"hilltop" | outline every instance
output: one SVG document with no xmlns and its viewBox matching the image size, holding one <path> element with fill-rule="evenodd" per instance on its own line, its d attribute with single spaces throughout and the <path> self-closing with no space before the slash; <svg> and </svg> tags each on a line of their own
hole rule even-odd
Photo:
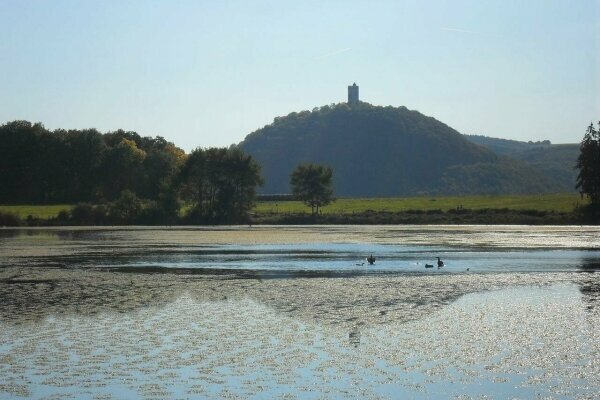
<svg viewBox="0 0 600 400">
<path fill-rule="evenodd" d="M 278 117 L 270 124 L 248 135 L 240 144 L 241 148 L 252 155 L 262 165 L 265 182 L 262 193 L 289 193 L 289 176 L 294 167 L 301 162 L 325 163 L 334 169 L 334 185 L 338 196 L 361 197 L 374 197 L 431 194 L 514 194 L 558 192 L 568 190 L 565 185 L 524 162 L 475 143 L 444 123 L 405 107 L 380 107 L 361 102 L 351 105 L 344 103 L 316 108 L 311 111 L 294 112 L 284 117 Z"/>
</svg>

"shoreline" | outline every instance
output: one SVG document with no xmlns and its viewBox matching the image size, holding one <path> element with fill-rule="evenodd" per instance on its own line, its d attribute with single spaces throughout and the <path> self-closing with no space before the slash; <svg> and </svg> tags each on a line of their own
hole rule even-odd
<svg viewBox="0 0 600 400">
<path fill-rule="evenodd" d="M 503 209 L 481 209 L 475 210 L 463 209 L 461 210 L 411 210 L 394 212 L 388 211 L 370 211 L 355 213 L 310 215 L 297 213 L 281 214 L 272 213 L 266 214 L 260 214 L 252 216 L 252 223 L 258 225 L 264 224 L 277 225 L 307 225 L 311 224 L 332 225 L 468 225 L 567 225 L 580 225 L 586 222 L 581 216 L 573 212 Z"/>
<path fill-rule="evenodd" d="M 241 225 L 398 225 L 558 225 L 562 226 L 571 225 L 599 225 L 600 221 L 596 216 L 588 216 L 575 212 L 507 209 L 484 209 L 470 210 L 411 210 L 394 212 L 390 211 L 371 211 L 351 213 L 329 213 L 318 215 L 313 215 L 306 213 L 256 213 L 243 220 L 209 224 L 200 224 L 187 221 L 183 218 L 171 223 L 158 222 L 152 223 L 143 223 L 135 222 L 131 223 L 107 224 L 79 223 L 71 219 L 63 219 L 58 217 L 42 218 L 33 217 L 21 218 L 14 216 L 13 220 L 0 221 L 0 227 L 39 227 L 94 226 L 103 227 L 126 226 L 165 226 L 182 227 L 199 225 L 214 226 Z"/>
</svg>

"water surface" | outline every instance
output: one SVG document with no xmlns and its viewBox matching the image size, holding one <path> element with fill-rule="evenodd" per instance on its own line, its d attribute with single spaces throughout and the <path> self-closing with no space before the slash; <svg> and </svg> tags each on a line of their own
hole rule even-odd
<svg viewBox="0 0 600 400">
<path fill-rule="evenodd" d="M 0 388 L 0 398 L 28 397 L 86 398 L 275 398 L 400 398 L 593 398 L 600 389 L 599 337 L 600 305 L 600 229 L 591 227 L 457 226 L 344 227 L 243 227 L 170 229 L 138 228 L 102 229 L 97 228 L 0 230 Z M 439 256 L 446 262 L 443 268 L 425 269 Z M 361 265 L 371 252 L 378 258 L 374 266 Z"/>
</svg>

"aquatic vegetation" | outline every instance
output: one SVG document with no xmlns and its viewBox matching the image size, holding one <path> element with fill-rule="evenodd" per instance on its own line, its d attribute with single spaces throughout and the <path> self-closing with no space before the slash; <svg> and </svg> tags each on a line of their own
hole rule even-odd
<svg viewBox="0 0 600 400">
<path fill-rule="evenodd" d="M 401 393 L 414 397 L 426 397 L 442 393 L 480 395 L 487 393 L 502 393 L 527 397 L 548 396 L 586 397 L 600 386 L 599 339 L 596 329 L 599 314 L 589 314 L 582 305 L 575 286 L 555 285 L 548 288 L 507 289 L 468 296 L 423 318 L 407 322 L 397 321 L 375 324 L 368 322 L 329 324 L 297 317 L 295 313 L 285 313 L 251 299 L 208 301 L 198 300 L 190 292 L 163 307 L 145 307 L 129 313 L 108 312 L 92 316 L 72 315 L 52 316 L 36 323 L 35 328 L 28 324 L 1 324 L 0 347 L 3 360 L 0 372 L 6 379 L 1 391 L 15 396 L 72 395 L 88 397 L 105 394 L 164 398 L 190 395 L 211 396 L 257 396 L 266 398 L 284 394 L 314 397 L 364 396 L 374 398 Z M 359 338 L 349 341 L 348 326 Z"/>
<path fill-rule="evenodd" d="M 188 397 L 323 398 L 441 397 L 591 398 L 600 389 L 600 284 L 594 268 L 598 260 L 597 233 L 580 228 L 476 227 L 396 227 L 385 229 L 352 230 L 345 227 L 264 229 L 230 227 L 214 229 L 23 230 L 0 236 L 0 398 L 184 398 Z M 442 253 L 446 267 L 427 273 L 417 257 Z M 378 256 L 372 271 L 355 266 L 354 257 L 375 248 Z M 463 269 L 469 263 L 479 266 L 471 271 Z"/>
</svg>

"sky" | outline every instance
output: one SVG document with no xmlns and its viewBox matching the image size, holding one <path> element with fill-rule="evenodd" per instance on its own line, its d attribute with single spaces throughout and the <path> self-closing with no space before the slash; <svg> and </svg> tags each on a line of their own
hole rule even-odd
<svg viewBox="0 0 600 400">
<path fill-rule="evenodd" d="M 361 100 L 376 105 L 405 106 L 442 121 L 462 133 L 528 141 L 550 140 L 554 143 L 579 143 L 590 121 L 600 121 L 600 0 L 390 1 L 181 0 L 165 1 L 87 0 L 0 0 L 0 124 L 17 119 L 43 123 L 49 129 L 73 129 L 94 128 L 104 132 L 120 129 L 137 131 L 141 136 L 162 136 L 188 151 L 198 147 L 227 146 L 242 141 L 246 135 L 272 122 L 275 117 L 332 103 L 346 102 L 348 85 L 359 84 Z"/>
</svg>

